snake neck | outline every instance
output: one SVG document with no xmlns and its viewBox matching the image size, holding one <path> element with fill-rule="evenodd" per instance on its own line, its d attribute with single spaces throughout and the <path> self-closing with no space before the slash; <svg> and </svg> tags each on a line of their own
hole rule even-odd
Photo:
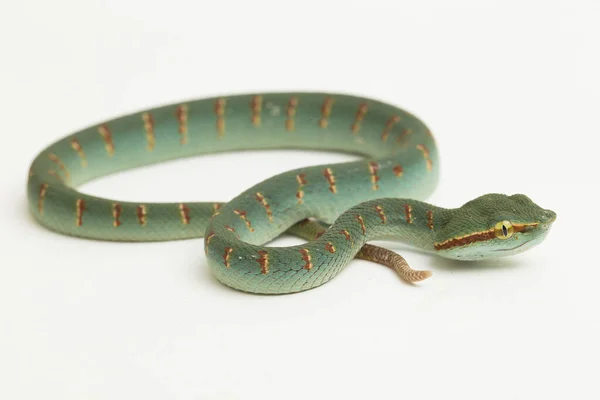
<svg viewBox="0 0 600 400">
<path fill-rule="evenodd" d="M 287 247 L 271 247 L 249 242 L 255 232 L 245 227 L 238 229 L 224 222 L 229 220 L 226 215 L 217 215 L 209 224 L 208 233 L 205 238 L 205 248 L 209 262 L 218 279 L 225 280 L 228 285 L 244 290 L 250 290 L 261 293 L 285 293 L 299 291 L 322 284 L 337 274 L 360 250 L 365 243 L 372 240 L 391 239 L 402 242 L 426 251 L 434 251 L 434 245 L 437 229 L 441 229 L 453 210 L 446 210 L 420 201 L 405 199 L 385 198 L 365 202 L 351 208 L 340 215 L 325 232 L 314 229 L 318 237 L 311 241 L 302 245 Z M 266 286 L 262 281 L 267 274 L 272 278 Z"/>
<path fill-rule="evenodd" d="M 451 217 L 454 210 L 441 208 L 428 203 L 412 199 L 383 198 L 360 203 L 344 212 L 328 227 L 317 221 L 306 219 L 312 216 L 309 210 L 304 213 L 298 212 L 293 221 L 286 221 L 287 225 L 283 229 L 291 228 L 290 232 L 316 243 L 325 245 L 329 239 L 338 242 L 342 238 L 358 246 L 373 240 L 390 240 L 402 242 L 426 251 L 434 251 L 437 234 Z M 260 223 L 251 223 L 247 213 L 236 210 L 231 210 L 226 206 L 210 221 L 205 238 L 207 247 L 220 240 L 231 248 L 250 246 L 255 246 L 257 252 L 264 250 L 274 250 L 263 245 L 270 241 L 270 237 L 257 235 L 262 227 Z"/>
<path fill-rule="evenodd" d="M 434 244 L 436 240 L 436 231 L 440 230 L 450 217 L 451 210 L 440 208 L 427 203 L 411 199 L 384 198 L 366 202 L 352 208 L 340 216 L 329 230 L 335 232 L 345 226 L 356 226 L 357 235 L 360 239 L 361 245 L 374 240 L 391 240 L 408 244 L 416 248 L 427 251 L 434 251 Z"/>
</svg>

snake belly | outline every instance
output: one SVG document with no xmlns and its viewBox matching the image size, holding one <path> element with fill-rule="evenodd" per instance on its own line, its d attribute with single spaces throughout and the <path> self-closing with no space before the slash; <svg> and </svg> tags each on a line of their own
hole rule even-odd
<svg viewBox="0 0 600 400">
<path fill-rule="evenodd" d="M 333 93 L 266 93 L 215 97 L 173 104 L 135 113 L 89 127 L 59 140 L 40 152 L 31 165 L 27 188 L 30 211 L 39 223 L 56 232 L 86 238 L 121 241 L 159 241 L 203 237 L 209 266 L 220 281 L 239 290 L 260 293 L 291 293 L 313 288 L 330 280 L 348 264 L 366 241 L 398 235 L 398 225 L 410 226 L 406 240 L 426 248 L 431 245 L 432 210 L 423 208 L 420 202 L 434 190 L 438 179 L 438 153 L 431 132 L 418 118 L 400 108 L 377 100 Z M 120 171 L 182 157 L 250 149 L 307 149 L 343 152 L 363 156 L 359 161 L 306 167 L 278 174 L 250 188 L 223 205 L 215 202 L 165 203 L 129 202 L 92 196 L 76 190 L 77 186 L 96 178 Z M 264 245 L 307 217 L 334 224 L 319 238 L 301 245 L 288 247 L 271 247 Z"/>
</svg>

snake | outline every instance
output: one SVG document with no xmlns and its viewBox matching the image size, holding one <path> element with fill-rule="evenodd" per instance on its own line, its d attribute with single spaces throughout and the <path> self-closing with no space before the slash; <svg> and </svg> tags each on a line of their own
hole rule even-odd
<svg viewBox="0 0 600 400">
<path fill-rule="evenodd" d="M 391 240 L 406 244 L 418 251 L 452 260 L 472 261 L 518 254 L 544 241 L 557 214 L 539 206 L 524 194 L 487 193 L 456 208 L 443 208 L 423 201 L 435 191 L 439 178 L 439 152 L 432 132 L 418 117 L 399 107 L 376 99 L 340 93 L 314 92 L 275 92 L 207 97 L 152 108 L 91 125 L 51 144 L 39 153 L 31 163 L 27 184 L 28 208 L 37 222 L 56 233 L 89 239 L 132 242 L 177 240 L 203 237 L 206 263 L 218 281 L 240 291 L 263 294 L 295 293 L 321 286 L 339 274 L 355 258 L 371 260 L 393 267 L 408 281 L 418 281 L 430 277 L 430 271 L 413 271 L 399 254 L 367 243 L 374 240 Z M 356 157 L 353 161 L 304 167 L 277 174 L 248 188 L 229 201 L 173 203 L 131 202 L 93 196 L 76 189 L 82 184 L 113 173 L 174 159 L 216 153 L 280 149 L 312 150 L 344 153 Z M 287 232 L 307 240 L 294 246 L 271 246 L 271 242 Z M 253 168 L 240 160 L 240 168 Z M 187 171 L 188 180 L 196 179 Z M 209 194 L 211 187 L 202 187 Z"/>
</svg>

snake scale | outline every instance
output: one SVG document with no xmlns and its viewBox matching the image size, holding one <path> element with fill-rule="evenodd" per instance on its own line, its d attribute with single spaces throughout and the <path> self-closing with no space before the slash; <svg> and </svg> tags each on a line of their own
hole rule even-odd
<svg viewBox="0 0 600 400">
<path fill-rule="evenodd" d="M 557 214 L 540 207 L 524 195 L 486 194 L 455 209 L 446 209 L 422 202 L 436 187 L 439 172 L 438 151 L 433 135 L 421 120 L 404 110 L 377 100 L 333 93 L 265 93 L 235 95 L 202 99 L 164 106 L 125 116 L 81 130 L 50 145 L 35 158 L 30 169 L 27 189 L 30 211 L 39 223 L 58 233 L 87 238 L 121 241 L 156 241 L 203 237 L 208 264 L 218 280 L 238 290 L 259 293 L 293 293 L 316 287 L 332 279 L 356 256 L 384 263 L 394 259 L 393 253 L 366 244 L 375 239 L 391 239 L 407 243 L 423 251 L 451 259 L 474 260 L 514 254 L 541 243 Z M 93 179 L 119 171 L 176 158 L 229 151 L 282 148 L 336 151 L 363 156 L 359 161 L 307 167 L 281 173 L 249 188 L 227 203 L 137 203 L 100 198 L 79 192 L 75 187 Z M 309 239 L 305 244 L 287 247 L 274 247 L 265 245 L 287 230 Z"/>
</svg>

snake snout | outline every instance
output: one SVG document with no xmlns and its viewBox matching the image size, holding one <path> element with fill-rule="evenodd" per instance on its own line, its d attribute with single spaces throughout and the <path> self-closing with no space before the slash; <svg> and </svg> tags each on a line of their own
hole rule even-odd
<svg viewBox="0 0 600 400">
<path fill-rule="evenodd" d="M 545 225 L 549 226 L 556 220 L 557 216 L 557 215 L 554 211 L 548 210 L 544 210 L 542 217 L 540 222 Z"/>
</svg>

